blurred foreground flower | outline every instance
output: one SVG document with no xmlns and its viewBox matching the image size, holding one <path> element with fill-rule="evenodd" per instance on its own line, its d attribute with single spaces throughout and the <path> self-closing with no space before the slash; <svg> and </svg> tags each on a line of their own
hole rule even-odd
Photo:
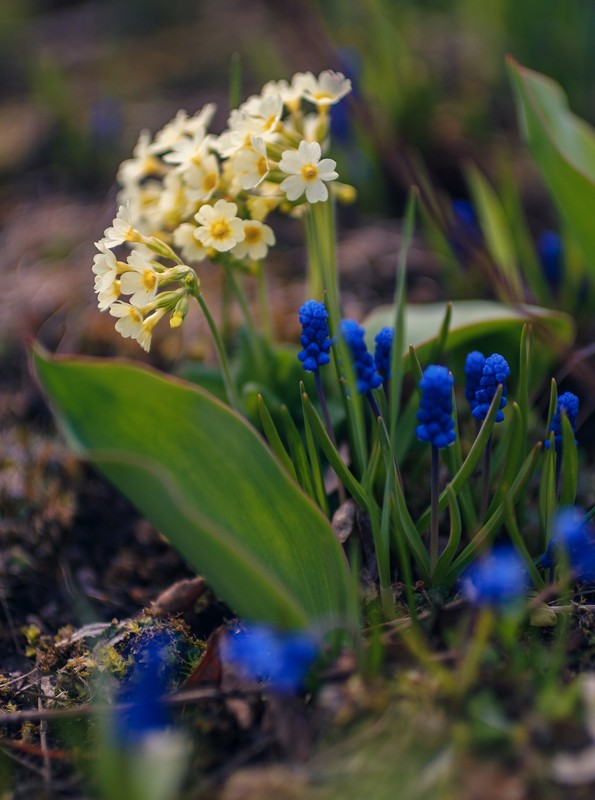
<svg viewBox="0 0 595 800">
<path fill-rule="evenodd" d="M 512 546 L 502 545 L 497 547 L 470 566 L 462 580 L 463 593 L 470 602 L 479 607 L 501 608 L 511 605 L 525 595 L 528 587 L 528 576 L 520 555 Z"/>
<path fill-rule="evenodd" d="M 593 529 L 584 521 L 584 514 L 579 508 L 566 508 L 559 512 L 554 521 L 553 526 L 554 533 L 540 564 L 545 568 L 551 568 L 559 564 L 566 562 L 573 577 L 577 580 L 588 582 L 595 582 L 595 535 Z"/>
<path fill-rule="evenodd" d="M 248 680 L 264 682 L 277 692 L 291 694 L 303 688 L 308 673 L 319 652 L 319 645 L 311 635 L 304 632 L 283 632 L 264 625 L 253 624 L 231 633 L 223 640 L 221 653 L 223 661 L 229 664 Z"/>
</svg>

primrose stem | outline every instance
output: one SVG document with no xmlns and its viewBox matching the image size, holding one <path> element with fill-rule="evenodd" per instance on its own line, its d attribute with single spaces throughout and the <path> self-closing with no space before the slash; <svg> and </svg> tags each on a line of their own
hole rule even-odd
<svg viewBox="0 0 595 800">
<path fill-rule="evenodd" d="M 198 289 L 192 293 L 199 305 L 204 315 L 212 335 L 219 359 L 222 371 L 222 375 L 229 404 L 238 411 L 240 408 L 240 402 L 231 374 L 229 363 L 223 342 L 214 320 L 202 295 Z"/>
</svg>

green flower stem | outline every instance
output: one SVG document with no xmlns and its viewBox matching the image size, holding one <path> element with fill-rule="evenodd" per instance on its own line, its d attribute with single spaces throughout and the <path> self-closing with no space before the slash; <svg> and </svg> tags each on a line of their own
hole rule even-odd
<svg viewBox="0 0 595 800">
<path fill-rule="evenodd" d="M 266 354 L 264 353 L 262 341 L 256 329 L 245 292 L 241 282 L 235 273 L 232 267 L 228 267 L 226 271 L 228 276 L 230 288 L 235 295 L 242 312 L 248 334 L 251 352 L 254 359 L 256 369 L 259 374 L 264 374 L 266 369 Z"/>
<path fill-rule="evenodd" d="M 232 377 L 228 359 L 223 342 L 214 320 L 202 295 L 199 289 L 197 288 L 191 292 L 197 301 L 204 315 L 212 335 L 219 359 L 222 371 L 222 375 L 229 404 L 236 410 L 241 410 L 241 405 Z"/>
<path fill-rule="evenodd" d="M 476 680 L 482 657 L 485 653 L 487 643 L 494 627 L 495 619 L 495 615 L 491 609 L 486 608 L 480 610 L 470 647 L 463 660 L 458 678 L 456 682 L 458 694 L 462 697 Z"/>
<path fill-rule="evenodd" d="M 262 331 L 267 341 L 272 341 L 274 337 L 273 325 L 267 288 L 266 274 L 262 260 L 257 262 L 255 266 L 256 272 L 259 305 L 261 318 Z"/>
<path fill-rule="evenodd" d="M 430 565 L 433 573 L 438 563 L 439 539 L 439 449 L 433 445 L 431 447 L 431 517 L 430 540 Z"/>
<path fill-rule="evenodd" d="M 488 441 L 483 454 L 483 487 L 480 511 L 480 519 L 483 523 L 487 512 L 489 503 L 490 477 L 491 467 L 492 443 L 492 435 L 490 434 Z"/>
</svg>

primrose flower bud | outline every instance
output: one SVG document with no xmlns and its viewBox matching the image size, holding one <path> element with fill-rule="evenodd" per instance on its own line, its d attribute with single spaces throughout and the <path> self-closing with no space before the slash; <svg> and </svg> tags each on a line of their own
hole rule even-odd
<svg viewBox="0 0 595 800">
<path fill-rule="evenodd" d="M 357 388 L 359 393 L 364 394 L 382 385 L 382 377 L 376 371 L 373 356 L 368 352 L 365 341 L 365 330 L 353 320 L 347 319 L 340 323 L 341 333 L 350 351 L 357 379 Z"/>
<path fill-rule="evenodd" d="M 420 384 L 421 396 L 420 407 L 416 417 L 421 424 L 416 429 L 417 436 L 420 440 L 430 442 L 432 446 L 440 449 L 451 445 L 455 440 L 452 398 L 453 376 L 445 366 L 431 365 L 425 369 Z"/>
<path fill-rule="evenodd" d="M 169 322 L 171 328 L 174 329 L 179 328 L 182 324 L 189 309 L 189 304 L 187 295 L 185 295 L 179 299 L 175 307 Z"/>
<path fill-rule="evenodd" d="M 475 397 L 476 405 L 472 412 L 473 416 L 479 420 L 483 420 L 487 416 L 491 403 L 500 384 L 503 388 L 499 409 L 496 415 L 495 422 L 503 422 L 504 416 L 502 409 L 507 405 L 506 394 L 506 381 L 510 374 L 510 368 L 505 358 L 499 354 L 493 354 L 486 359 L 482 372 L 482 376 Z"/>
</svg>

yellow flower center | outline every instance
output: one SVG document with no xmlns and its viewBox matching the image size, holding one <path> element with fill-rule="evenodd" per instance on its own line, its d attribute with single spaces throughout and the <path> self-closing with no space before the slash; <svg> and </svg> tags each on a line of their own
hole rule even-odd
<svg viewBox="0 0 595 800">
<path fill-rule="evenodd" d="M 216 173 L 210 173 L 206 175 L 203 183 L 203 187 L 206 192 L 213 190 L 217 184 L 218 180 L 218 177 Z"/>
<path fill-rule="evenodd" d="M 314 181 L 318 176 L 319 172 L 317 167 L 313 164 L 307 164 L 302 167 L 301 172 L 302 176 L 305 181 L 310 182 Z"/>
<path fill-rule="evenodd" d="M 148 270 L 143 271 L 142 282 L 144 286 L 147 291 L 151 291 L 154 289 L 157 282 L 157 276 L 152 270 Z"/>
<path fill-rule="evenodd" d="M 251 225 L 246 225 L 244 229 L 245 236 L 244 241 L 247 245 L 258 243 L 262 238 L 262 230 L 259 226 Z"/>
<path fill-rule="evenodd" d="M 134 324 L 142 324 L 142 316 L 135 308 L 131 307 L 128 310 L 129 316 Z"/>
<path fill-rule="evenodd" d="M 216 221 L 211 225 L 210 232 L 213 239 L 220 241 L 222 241 L 229 237 L 231 233 L 231 228 L 226 220 L 221 219 Z"/>
<path fill-rule="evenodd" d="M 265 156 L 261 156 L 257 163 L 256 167 L 258 172 L 261 177 L 265 175 L 268 171 L 268 167 L 267 162 Z"/>
<path fill-rule="evenodd" d="M 315 94 L 314 93 L 314 98 L 317 103 L 322 101 L 325 100 L 332 100 L 333 98 L 334 97 L 330 94 L 325 92 L 319 92 Z"/>
</svg>

